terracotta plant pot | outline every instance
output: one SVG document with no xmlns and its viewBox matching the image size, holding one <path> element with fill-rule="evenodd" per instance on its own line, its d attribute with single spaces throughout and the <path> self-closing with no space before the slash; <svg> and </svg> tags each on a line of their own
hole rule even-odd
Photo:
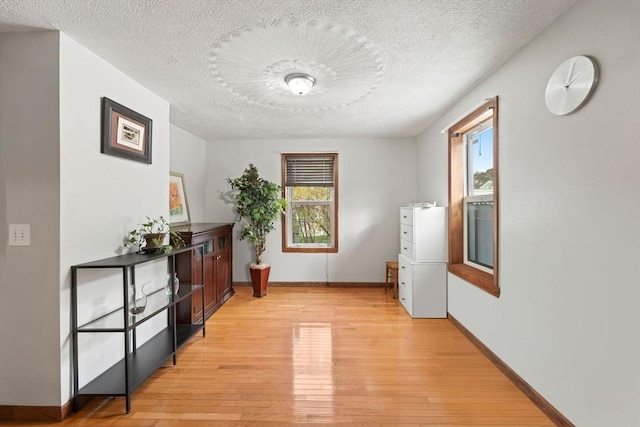
<svg viewBox="0 0 640 427">
<path fill-rule="evenodd" d="M 267 287 L 268 279 L 270 271 L 270 265 L 266 264 L 250 264 L 250 274 L 252 282 L 253 288 L 253 297 L 264 297 L 267 293 Z"/>
<path fill-rule="evenodd" d="M 146 242 L 146 247 L 142 248 L 144 252 L 153 252 L 163 247 L 163 243 L 166 235 L 166 233 L 151 233 L 146 235 L 145 233 L 144 238 Z"/>
</svg>

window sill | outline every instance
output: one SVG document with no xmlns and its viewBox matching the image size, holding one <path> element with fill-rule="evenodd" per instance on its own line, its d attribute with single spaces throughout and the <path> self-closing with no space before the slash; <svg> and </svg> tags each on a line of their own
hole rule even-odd
<svg viewBox="0 0 640 427">
<path fill-rule="evenodd" d="M 338 253 L 338 247 L 283 247 L 281 252 L 290 252 L 311 253 Z"/>
<path fill-rule="evenodd" d="M 500 297 L 500 289 L 495 282 L 494 275 L 475 268 L 465 264 L 450 264 L 448 268 L 449 272 L 477 287 L 490 294 L 496 297 Z"/>
</svg>

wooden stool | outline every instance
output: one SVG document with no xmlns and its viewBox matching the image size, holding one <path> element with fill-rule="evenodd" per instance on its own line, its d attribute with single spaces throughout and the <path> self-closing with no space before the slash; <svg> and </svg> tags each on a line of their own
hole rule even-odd
<svg viewBox="0 0 640 427">
<path fill-rule="evenodd" d="M 387 286 L 392 280 L 394 294 L 393 297 L 397 299 L 398 295 L 398 269 L 399 267 L 398 262 L 391 262 L 386 262 L 385 287 L 385 292 L 388 290 Z"/>
</svg>

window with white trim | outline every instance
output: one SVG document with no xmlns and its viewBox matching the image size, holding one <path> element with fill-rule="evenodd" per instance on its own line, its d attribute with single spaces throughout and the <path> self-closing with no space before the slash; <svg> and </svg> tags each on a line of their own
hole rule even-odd
<svg viewBox="0 0 640 427">
<path fill-rule="evenodd" d="M 282 158 L 282 186 L 284 193 L 283 197 L 287 199 L 287 207 L 286 214 L 283 218 L 283 252 L 337 252 L 338 246 L 338 223 L 337 219 L 338 193 L 338 182 L 337 153 L 283 153 Z"/>
<path fill-rule="evenodd" d="M 466 172 L 465 181 L 465 194 L 463 207 L 464 211 L 463 220 L 464 262 L 486 272 L 491 273 L 493 268 L 493 212 L 494 208 L 493 197 L 493 114 L 488 118 L 481 122 L 464 134 Z"/>
</svg>

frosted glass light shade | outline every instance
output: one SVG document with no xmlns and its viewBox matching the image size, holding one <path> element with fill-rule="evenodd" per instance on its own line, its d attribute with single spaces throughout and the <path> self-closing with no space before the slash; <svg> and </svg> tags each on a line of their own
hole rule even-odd
<svg viewBox="0 0 640 427">
<path fill-rule="evenodd" d="M 309 75 L 300 73 L 292 74 L 285 77 L 285 81 L 293 94 L 300 95 L 305 95 L 309 93 L 315 83 L 315 79 Z"/>
</svg>

